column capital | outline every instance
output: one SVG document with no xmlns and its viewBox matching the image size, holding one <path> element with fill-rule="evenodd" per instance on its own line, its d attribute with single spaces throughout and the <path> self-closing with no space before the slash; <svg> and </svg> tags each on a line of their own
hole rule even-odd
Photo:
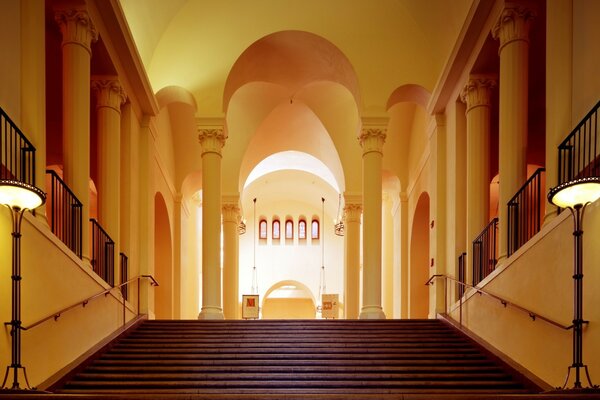
<svg viewBox="0 0 600 400">
<path fill-rule="evenodd" d="M 240 207 L 235 203 L 222 203 L 222 214 L 223 222 L 226 223 L 226 222 L 238 224 L 240 221 Z"/>
<path fill-rule="evenodd" d="M 55 20 L 59 26 L 62 34 L 62 46 L 69 44 L 74 44 L 82 46 L 91 56 L 91 43 L 96 41 L 98 38 L 98 33 L 86 9 L 70 8 L 57 8 L 55 11 Z"/>
<path fill-rule="evenodd" d="M 107 107 L 112 109 L 119 113 L 121 112 L 120 108 L 126 101 L 127 97 L 117 77 L 101 76 L 92 76 L 91 87 L 94 92 L 95 92 L 97 101 L 96 106 L 98 108 Z"/>
<path fill-rule="evenodd" d="M 467 106 L 467 113 L 473 108 L 481 106 L 491 106 L 491 98 L 492 90 L 497 86 L 498 82 L 497 77 L 491 74 L 482 74 L 478 75 L 471 75 L 467 83 L 461 93 L 461 99 Z"/>
<path fill-rule="evenodd" d="M 225 134 L 223 129 L 218 128 L 214 128 L 208 129 L 200 128 L 198 129 L 199 135 L 199 141 L 202 147 L 202 156 L 206 153 L 215 153 L 221 156 L 221 150 L 224 145 L 227 138 Z"/>
<path fill-rule="evenodd" d="M 346 203 L 344 207 L 344 219 L 346 223 L 355 222 L 360 222 L 360 220 L 362 212 L 362 204 L 350 204 Z"/>
<path fill-rule="evenodd" d="M 513 3 L 506 3 L 506 5 L 492 29 L 492 35 L 494 39 L 500 40 L 499 54 L 504 46 L 514 41 L 522 41 L 529 42 L 529 33 L 532 20 L 536 17 L 536 12 L 525 4 Z"/>
<path fill-rule="evenodd" d="M 375 152 L 382 153 L 386 137 L 386 130 L 379 128 L 368 128 L 362 130 L 358 138 L 359 141 L 363 150 L 363 155 L 370 152 Z"/>
</svg>

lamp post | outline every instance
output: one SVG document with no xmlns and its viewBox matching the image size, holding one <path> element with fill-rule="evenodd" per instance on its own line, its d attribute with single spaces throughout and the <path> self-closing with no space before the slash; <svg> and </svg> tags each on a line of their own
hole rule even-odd
<svg viewBox="0 0 600 400">
<path fill-rule="evenodd" d="M 570 181 L 557 186 L 549 190 L 548 197 L 549 202 L 561 208 L 568 208 L 574 219 L 574 229 L 573 233 L 574 239 L 574 315 L 572 328 L 573 332 L 573 362 L 569 369 L 563 389 L 566 388 L 572 368 L 575 372 L 574 389 L 582 389 L 581 380 L 581 368 L 585 371 L 589 386 L 594 387 L 591 381 L 587 365 L 583 364 L 583 325 L 588 322 L 583 319 L 583 267 L 582 244 L 583 232 L 582 225 L 585 208 L 600 197 L 600 177 L 587 177 Z"/>
<path fill-rule="evenodd" d="M 25 367 L 21 365 L 21 272 L 21 253 L 20 248 L 21 226 L 24 210 L 33 210 L 42 205 L 45 201 L 46 196 L 43 191 L 36 187 L 23 182 L 11 180 L 0 180 L 0 203 L 10 208 L 12 220 L 12 315 L 11 322 L 6 324 L 11 326 L 11 365 L 7 367 L 2 386 L 2 390 L 18 391 L 22 390 L 19 383 L 19 370 L 22 368 L 27 388 L 30 388 L 27 378 Z M 13 372 L 13 380 L 12 387 L 8 388 L 6 384 L 11 368 Z"/>
</svg>

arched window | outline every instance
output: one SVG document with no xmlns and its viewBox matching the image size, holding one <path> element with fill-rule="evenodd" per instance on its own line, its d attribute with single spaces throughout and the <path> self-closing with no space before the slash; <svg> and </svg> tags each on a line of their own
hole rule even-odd
<svg viewBox="0 0 600 400">
<path fill-rule="evenodd" d="M 298 226 L 298 238 L 301 239 L 306 239 L 306 221 L 302 219 L 302 220 L 299 221 Z"/>
<path fill-rule="evenodd" d="M 293 239 L 293 221 L 288 219 L 285 224 L 285 238 L 288 239 Z"/>
<path fill-rule="evenodd" d="M 272 223 L 272 238 L 275 239 L 280 239 L 280 222 L 278 219 L 274 219 Z"/>
<path fill-rule="evenodd" d="M 259 238 L 262 239 L 267 239 L 267 222 L 265 219 L 261 219 L 259 223 Z"/>
<path fill-rule="evenodd" d="M 313 219 L 311 225 L 311 238 L 314 239 L 319 239 L 320 231 L 319 222 L 317 219 Z"/>
</svg>

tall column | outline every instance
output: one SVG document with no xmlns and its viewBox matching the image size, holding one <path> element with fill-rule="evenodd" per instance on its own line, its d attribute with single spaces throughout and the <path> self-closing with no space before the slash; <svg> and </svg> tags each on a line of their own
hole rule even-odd
<svg viewBox="0 0 600 400">
<path fill-rule="evenodd" d="M 546 138 L 545 142 L 546 146 L 545 168 L 546 172 L 546 188 L 558 186 L 558 163 L 557 148 L 573 128 L 571 121 L 572 113 L 573 67 L 572 63 L 573 57 L 573 0 L 553 0 L 546 3 Z M 546 200 L 544 225 L 552 220 L 557 214 L 557 207 Z"/>
<path fill-rule="evenodd" d="M 116 77 L 93 76 L 91 86 L 96 95 L 96 109 L 98 144 L 97 152 L 98 168 L 98 180 L 97 184 L 99 220 L 102 226 L 114 242 L 114 266 L 119 266 L 120 238 L 120 191 L 121 157 L 120 153 L 121 145 L 121 106 L 126 100 L 125 93 Z"/>
<path fill-rule="evenodd" d="M 345 273 L 344 296 L 345 312 L 344 314 L 346 319 L 356 319 L 359 317 L 360 303 L 359 295 L 360 291 L 360 225 L 362 209 L 362 200 L 361 195 L 347 194 L 344 195 L 345 201 L 344 213 L 345 231 L 344 235 L 345 241 Z"/>
<path fill-rule="evenodd" d="M 222 212 L 223 218 L 223 311 L 225 319 L 239 319 L 239 234 L 238 229 L 241 218 L 238 195 L 223 196 Z"/>
<path fill-rule="evenodd" d="M 97 33 L 86 9 L 70 9 L 56 8 L 55 13 L 55 19 L 59 26 L 62 34 L 63 105 L 63 156 L 64 180 L 82 204 L 82 258 L 89 263 L 90 259 L 90 231 L 88 222 L 90 197 L 89 190 L 90 167 L 89 163 L 90 143 L 90 73 L 91 43 L 97 39 Z"/>
<path fill-rule="evenodd" d="M 431 190 L 431 206 L 429 226 L 429 250 L 430 266 L 428 276 L 448 274 L 446 268 L 448 262 L 446 255 L 447 227 L 447 211 L 448 205 L 446 199 L 448 176 L 447 151 L 446 118 L 444 113 L 436 113 L 431 120 L 434 124 L 430 125 L 429 136 L 429 145 L 431 157 L 430 162 L 429 186 Z M 446 283 L 439 279 L 437 283 L 429 286 L 429 317 L 434 318 L 439 313 L 446 312 Z"/>
<path fill-rule="evenodd" d="M 21 18 L 20 22 L 21 30 L 20 34 L 21 56 L 20 64 L 21 74 L 21 127 L 29 138 L 36 149 L 35 164 L 35 186 L 46 192 L 45 184 L 46 170 L 46 104 L 45 87 L 46 83 L 45 74 L 45 2 L 37 0 L 21 0 Z M 45 204 L 36 209 L 35 216 L 47 224 Z"/>
<path fill-rule="evenodd" d="M 499 237 L 498 259 L 504 259 L 507 254 L 508 216 L 507 203 L 525 182 L 527 162 L 526 158 L 528 125 L 528 68 L 529 32 L 534 13 L 529 9 L 515 3 L 507 3 L 492 31 L 493 37 L 500 41 L 499 55 L 500 59 L 499 92 Z"/>
<path fill-rule="evenodd" d="M 393 288 L 394 284 L 393 277 L 393 258 L 394 238 L 393 234 L 392 201 L 392 195 L 386 191 L 382 195 L 382 306 L 385 314 L 391 318 L 393 315 L 393 302 L 394 292 Z"/>
<path fill-rule="evenodd" d="M 359 318 L 364 319 L 384 319 L 385 315 L 382 308 L 381 288 L 382 266 L 382 239 L 381 235 L 382 227 L 382 169 L 383 147 L 386 136 L 384 129 L 364 129 L 359 137 L 360 143 L 363 150 L 362 163 L 363 174 L 362 178 L 363 188 L 363 296 L 361 312 Z"/>
<path fill-rule="evenodd" d="M 404 190 L 400 194 L 400 204 L 399 208 L 400 216 L 400 296 L 401 300 L 400 305 L 400 318 L 409 318 L 409 259 L 408 255 L 409 249 L 408 203 L 408 196 Z"/>
<path fill-rule="evenodd" d="M 467 208 L 468 212 L 466 240 L 467 246 L 467 266 L 472 266 L 472 242 L 489 222 L 489 196 L 490 174 L 489 162 L 490 158 L 491 112 L 491 100 L 492 90 L 496 87 L 497 81 L 492 75 L 472 75 L 461 94 L 461 98 L 467 105 L 466 113 L 467 125 Z M 466 282 L 472 282 L 472 268 L 466 268 Z"/>
<path fill-rule="evenodd" d="M 198 319 L 223 319 L 224 317 L 221 305 L 221 260 L 220 256 L 221 248 L 221 158 L 221 151 L 226 139 L 223 129 L 199 129 L 199 140 L 202 147 L 202 246 L 202 307 Z"/>
</svg>

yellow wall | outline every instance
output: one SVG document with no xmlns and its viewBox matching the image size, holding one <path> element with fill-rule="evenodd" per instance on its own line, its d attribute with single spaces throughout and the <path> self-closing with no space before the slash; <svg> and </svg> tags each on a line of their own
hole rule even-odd
<svg viewBox="0 0 600 400">
<path fill-rule="evenodd" d="M 30 215 L 26 215 L 22 230 L 22 320 L 25 327 L 43 318 L 104 290 L 108 286 L 87 267 L 61 242 L 56 239 L 49 229 Z M 123 324 L 123 311 L 120 294 L 115 292 L 114 295 L 99 298 L 91 302 L 85 307 L 78 307 L 64 314 L 56 322 L 52 319 L 40 325 L 22 333 L 22 363 L 27 369 L 29 380 L 32 385 L 39 384 L 117 329 Z M 0 235 L 5 239 L 0 241 L 0 320 L 11 321 L 11 243 L 10 236 L 11 228 L 9 211 L 3 208 L 0 212 Z M 1 348 L 0 361 L 3 365 L 10 365 L 10 331 L 4 328 L 0 333 Z M 126 311 L 126 321 L 132 319 L 132 312 Z M 133 310 L 135 304 L 127 306 Z"/>
</svg>

